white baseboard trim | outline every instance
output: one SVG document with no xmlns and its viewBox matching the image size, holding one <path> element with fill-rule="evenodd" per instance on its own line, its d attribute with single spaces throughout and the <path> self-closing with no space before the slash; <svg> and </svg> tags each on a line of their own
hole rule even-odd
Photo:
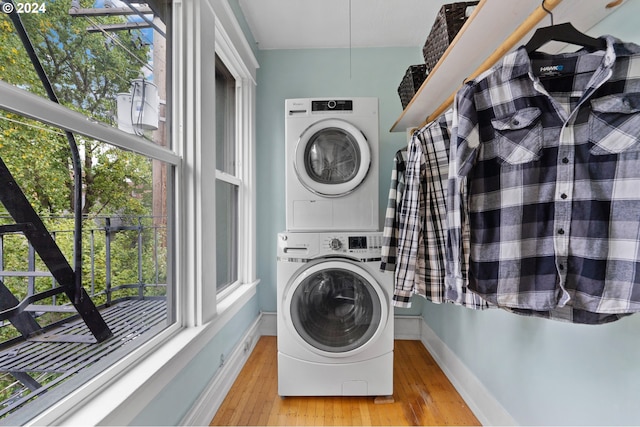
<svg viewBox="0 0 640 427">
<path fill-rule="evenodd" d="M 261 327 L 264 321 L 261 314 L 244 335 L 238 344 L 228 356 L 226 362 L 218 371 L 206 387 L 189 411 L 181 421 L 180 425 L 191 426 L 208 426 L 214 417 L 226 396 L 246 362 L 260 337 L 267 334 L 261 333 Z"/>
<path fill-rule="evenodd" d="M 421 324 L 424 319 L 420 316 L 394 316 L 394 338 L 401 340 L 421 340 Z"/>
<path fill-rule="evenodd" d="M 259 330 L 262 336 L 277 336 L 277 314 L 274 312 L 262 312 L 261 317 L 262 321 Z"/>
<path fill-rule="evenodd" d="M 472 411 L 482 425 L 505 425 L 514 426 L 518 424 L 493 395 L 488 391 L 484 385 L 473 373 L 424 321 L 420 316 L 422 329 L 421 336 L 421 341 Z"/>
</svg>

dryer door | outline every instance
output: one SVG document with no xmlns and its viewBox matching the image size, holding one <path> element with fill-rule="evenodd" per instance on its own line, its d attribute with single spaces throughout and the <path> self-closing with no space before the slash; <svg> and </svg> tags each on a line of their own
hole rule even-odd
<svg viewBox="0 0 640 427">
<path fill-rule="evenodd" d="M 324 197 L 338 197 L 348 194 L 357 188 L 365 179 L 369 170 L 371 161 L 371 153 L 369 145 L 363 133 L 357 128 L 348 122 L 337 119 L 326 119 L 316 122 L 305 130 L 301 135 L 296 146 L 294 166 L 298 178 L 303 185 L 310 191 Z"/>
<path fill-rule="evenodd" d="M 334 357 L 348 356 L 364 350 L 377 339 L 386 324 L 389 315 L 384 292 L 373 276 L 355 262 L 340 259 L 315 260 L 306 265 L 298 275 L 294 276 L 285 293 L 284 307 L 287 312 L 287 322 L 303 345 L 317 353 Z"/>
</svg>

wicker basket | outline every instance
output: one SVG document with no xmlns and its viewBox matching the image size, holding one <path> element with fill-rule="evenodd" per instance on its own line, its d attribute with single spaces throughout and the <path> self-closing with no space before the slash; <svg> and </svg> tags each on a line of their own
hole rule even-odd
<svg viewBox="0 0 640 427">
<path fill-rule="evenodd" d="M 437 15 L 435 21 L 423 47 L 423 55 L 428 71 L 432 71 L 435 66 L 468 18 L 467 13 L 467 8 L 478 5 L 479 1 L 474 1 L 470 2 L 462 2 L 447 4 L 442 6 Z"/>
<path fill-rule="evenodd" d="M 426 68 L 426 64 L 420 64 L 418 65 L 413 65 L 408 68 L 398 88 L 398 93 L 404 110 L 426 78 L 428 73 Z"/>
</svg>

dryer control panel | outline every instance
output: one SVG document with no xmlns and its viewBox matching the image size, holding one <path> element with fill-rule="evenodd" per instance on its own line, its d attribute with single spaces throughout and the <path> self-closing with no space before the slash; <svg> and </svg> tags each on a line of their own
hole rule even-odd
<svg viewBox="0 0 640 427">
<path fill-rule="evenodd" d="M 353 111 L 353 100 L 312 100 L 312 111 Z"/>
</svg>

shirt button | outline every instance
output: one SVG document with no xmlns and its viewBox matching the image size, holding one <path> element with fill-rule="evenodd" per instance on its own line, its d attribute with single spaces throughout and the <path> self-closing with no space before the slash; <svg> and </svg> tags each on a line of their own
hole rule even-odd
<svg viewBox="0 0 640 427">
<path fill-rule="evenodd" d="M 521 123 L 516 119 L 514 119 L 513 121 L 512 119 L 512 124 L 515 126 L 517 126 Z"/>
<path fill-rule="evenodd" d="M 564 199 L 566 199 L 568 197 L 567 194 L 563 193 L 562 195 L 561 193 L 561 198 Z"/>
<path fill-rule="evenodd" d="M 569 162 L 569 159 L 566 157 L 565 156 L 562 160 L 562 164 L 563 163 L 565 164 Z"/>
<path fill-rule="evenodd" d="M 558 268 L 561 270 L 564 270 L 564 265 L 563 264 L 559 264 Z"/>
<path fill-rule="evenodd" d="M 561 228 L 559 229 L 558 230 L 558 234 L 562 235 L 564 234 L 564 230 Z"/>
</svg>

